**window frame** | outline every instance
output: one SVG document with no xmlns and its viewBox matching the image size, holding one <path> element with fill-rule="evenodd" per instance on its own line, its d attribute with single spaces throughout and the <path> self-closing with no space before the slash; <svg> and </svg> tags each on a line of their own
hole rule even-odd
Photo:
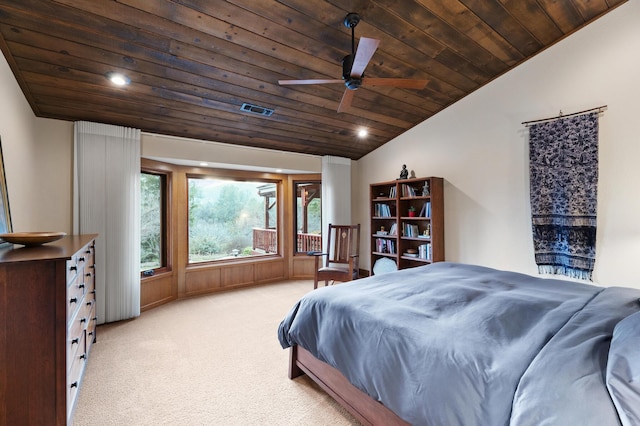
<svg viewBox="0 0 640 426">
<path fill-rule="evenodd" d="M 171 186 L 173 177 L 173 173 L 169 171 L 151 167 L 141 167 L 140 174 L 147 174 L 161 177 L 161 220 L 160 241 L 161 247 L 160 254 L 161 266 L 159 267 L 140 271 L 140 275 L 141 279 L 150 278 L 157 275 L 172 272 L 172 247 L 171 216 Z"/>
<path fill-rule="evenodd" d="M 291 188 L 292 194 L 292 227 L 293 239 L 292 248 L 294 256 L 307 255 L 309 251 L 298 251 L 297 239 L 298 235 L 298 206 L 297 202 L 298 198 L 298 185 L 303 184 L 318 184 L 320 187 L 320 213 L 321 217 L 320 228 L 320 247 L 317 251 L 322 251 L 322 237 L 323 233 L 322 224 L 322 210 L 323 206 L 322 199 L 322 181 L 321 177 L 312 177 L 310 178 L 301 178 L 293 179 Z"/>
<path fill-rule="evenodd" d="M 240 172 L 233 172 L 228 170 L 226 172 L 220 172 L 215 169 L 206 170 L 202 169 L 198 172 L 188 172 L 185 174 L 186 222 L 186 238 L 185 263 L 188 268 L 234 263 L 256 262 L 265 259 L 271 259 L 275 257 L 283 257 L 283 218 L 284 214 L 283 209 L 283 191 L 285 179 L 278 175 L 274 175 L 262 173 Z M 258 255 L 234 258 L 226 257 L 222 259 L 218 259 L 195 262 L 190 261 L 190 249 L 189 216 L 190 211 L 189 198 L 189 183 L 191 179 L 198 179 L 237 182 L 254 182 L 266 184 L 274 184 L 276 192 L 276 205 L 275 209 L 277 216 L 275 220 L 276 226 L 276 237 L 277 251 L 273 253 L 266 253 L 263 255 Z"/>
</svg>

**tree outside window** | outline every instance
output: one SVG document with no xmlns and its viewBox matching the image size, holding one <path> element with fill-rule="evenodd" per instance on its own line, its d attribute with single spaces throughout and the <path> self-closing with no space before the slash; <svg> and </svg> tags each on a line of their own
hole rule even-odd
<svg viewBox="0 0 640 426">
<path fill-rule="evenodd" d="M 278 184 L 274 182 L 221 180 L 198 177 L 188 177 L 189 199 L 189 262 L 193 263 L 268 255 L 278 253 L 278 244 L 277 225 L 278 221 L 277 206 Z"/>
<path fill-rule="evenodd" d="M 167 178 L 165 174 L 146 171 L 141 171 L 141 187 L 141 258 L 140 271 L 153 271 L 167 266 L 166 240 Z"/>
</svg>

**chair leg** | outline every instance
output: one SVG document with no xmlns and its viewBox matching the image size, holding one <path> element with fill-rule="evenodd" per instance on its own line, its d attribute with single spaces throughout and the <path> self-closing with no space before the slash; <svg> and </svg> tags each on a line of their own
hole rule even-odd
<svg viewBox="0 0 640 426">
<path fill-rule="evenodd" d="M 317 289 L 318 285 L 318 281 L 317 277 L 314 277 L 314 290 Z"/>
</svg>

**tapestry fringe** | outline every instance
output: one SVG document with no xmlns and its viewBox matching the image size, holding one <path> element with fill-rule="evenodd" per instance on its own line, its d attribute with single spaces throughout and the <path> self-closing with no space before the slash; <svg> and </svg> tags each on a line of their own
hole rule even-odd
<svg viewBox="0 0 640 426">
<path fill-rule="evenodd" d="M 563 275 L 575 279 L 590 281 L 592 281 L 592 272 L 584 270 L 570 268 L 565 266 L 551 265 L 538 265 L 538 271 L 540 274 Z"/>
<path fill-rule="evenodd" d="M 549 225 L 562 226 L 595 227 L 597 224 L 597 219 L 595 216 L 587 217 L 556 216 L 551 215 L 534 215 L 532 218 L 532 224 L 537 225 Z"/>
</svg>

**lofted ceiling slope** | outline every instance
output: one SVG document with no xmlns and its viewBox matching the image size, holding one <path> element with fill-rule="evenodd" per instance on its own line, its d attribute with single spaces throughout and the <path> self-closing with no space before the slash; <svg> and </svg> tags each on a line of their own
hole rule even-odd
<svg viewBox="0 0 640 426">
<path fill-rule="evenodd" d="M 72 121 L 85 120 L 139 128 L 146 132 L 317 155 L 331 155 L 358 159 L 619 5 L 626 0 L 317 0 L 116 0 L 1 0 L 0 5 L 0 47 L 36 116 Z M 420 90 L 385 87 L 363 87 L 355 91 L 351 107 L 341 113 L 337 112 L 345 87 L 341 84 L 280 86 L 280 79 L 341 79 L 343 57 L 351 52 L 351 30 L 342 23 L 348 12 L 357 12 L 362 19 L 355 29 L 356 44 L 359 37 L 379 38 L 380 44 L 365 71 L 366 77 L 428 79 L 426 87 Z M 113 70 L 127 74 L 131 84 L 120 88 L 112 86 L 104 76 Z M 258 115 L 240 108 L 245 103 L 274 110 L 271 116 Z M 368 138 L 358 138 L 357 131 L 363 127 L 369 130 Z"/>
</svg>

